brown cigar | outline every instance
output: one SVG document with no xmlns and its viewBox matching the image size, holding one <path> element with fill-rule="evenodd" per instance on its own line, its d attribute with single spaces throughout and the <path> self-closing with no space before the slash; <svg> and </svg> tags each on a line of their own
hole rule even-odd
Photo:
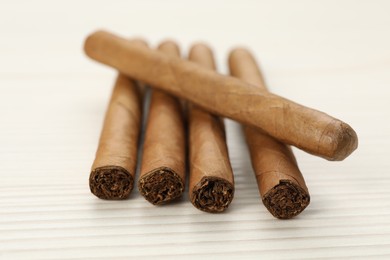
<svg viewBox="0 0 390 260">
<path fill-rule="evenodd" d="M 160 204 L 168 202 L 181 196 L 184 190 L 185 184 L 185 162 L 186 158 L 185 143 L 185 134 L 184 121 L 180 102 L 174 97 L 160 90 L 153 90 L 152 92 L 144 144 L 140 177 L 138 183 L 138 187 L 141 194 L 152 204 Z M 178 46 L 173 42 L 167 41 L 159 45 L 158 49 L 168 55 L 180 57 L 180 52 Z"/>
<path fill-rule="evenodd" d="M 137 160 L 137 149 L 141 123 L 142 97 L 139 89 L 135 82 L 123 75 L 119 74 L 115 84 L 109 105 L 106 113 L 103 127 L 94 163 L 93 163 L 89 181 L 90 189 L 93 194 L 102 199 L 127 199 L 133 188 L 134 178 Z"/>
<path fill-rule="evenodd" d="M 189 155 L 190 171 L 189 192 L 190 200 L 195 207 L 201 210 L 214 213 L 223 211 L 228 207 L 232 200 L 234 195 L 234 181 L 233 174 L 228 155 L 224 126 L 222 119 L 205 111 L 194 105 L 188 105 L 189 136 Z M 209 48 L 201 44 L 197 44 L 192 47 L 189 54 L 189 59 L 210 70 L 216 70 L 212 52 Z"/>
<path fill-rule="evenodd" d="M 252 164 L 256 177 L 261 197 L 264 204 L 273 216 L 282 219 L 289 219 L 299 214 L 306 208 L 310 201 L 310 196 L 303 177 L 299 169 L 295 158 L 290 147 L 261 132 L 261 130 L 248 126 L 244 126 L 244 131 L 246 139 L 250 152 Z M 231 75 L 235 76 L 244 80 L 251 84 L 255 85 L 260 89 L 267 91 L 262 75 L 253 57 L 246 49 L 234 49 L 229 56 L 229 64 Z"/>
<path fill-rule="evenodd" d="M 236 120 L 248 125 L 258 127 L 268 134 L 283 142 L 293 145 L 315 155 L 318 155 L 330 160 L 342 160 L 358 147 L 357 135 L 349 125 L 322 112 L 308 108 L 260 89 L 250 84 L 236 78 L 222 75 L 194 63 L 164 54 L 158 51 L 134 44 L 125 39 L 103 31 L 99 31 L 92 34 L 86 39 L 84 48 L 87 55 L 96 60 L 116 68 L 123 73 L 134 78 L 145 82 L 157 88 L 162 89 L 174 95 L 188 100 L 210 112 Z"/>
</svg>

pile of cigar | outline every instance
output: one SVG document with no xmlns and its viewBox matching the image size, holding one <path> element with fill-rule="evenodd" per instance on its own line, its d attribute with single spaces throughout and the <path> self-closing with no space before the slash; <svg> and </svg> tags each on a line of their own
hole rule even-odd
<svg viewBox="0 0 390 260">
<path fill-rule="evenodd" d="M 89 179 L 91 193 L 102 199 L 115 200 L 128 198 L 134 185 L 143 113 L 144 91 L 146 85 L 152 88 L 145 130 L 137 185 L 140 193 L 146 200 L 155 205 L 165 204 L 180 197 L 184 192 L 188 172 L 190 201 L 197 209 L 214 213 L 226 210 L 234 198 L 234 177 L 229 159 L 223 119 L 218 116 L 226 117 L 242 123 L 243 129 L 262 201 L 272 215 L 281 219 L 291 218 L 302 212 L 311 201 L 308 189 L 289 145 L 293 145 L 309 153 L 331 160 L 343 160 L 357 148 L 358 142 L 356 133 L 349 125 L 322 112 L 298 104 L 267 91 L 263 78 L 254 58 L 248 50 L 239 47 L 231 51 L 228 60 L 231 77 L 217 73 L 211 48 L 203 44 L 195 44 L 189 51 L 188 59 L 181 58 L 178 46 L 172 41 L 163 42 L 154 51 L 144 41 L 137 39 L 129 40 L 104 31 L 98 31 L 88 36 L 83 47 L 90 58 L 119 70 L 118 75 L 107 111 L 95 159 Z"/>
</svg>

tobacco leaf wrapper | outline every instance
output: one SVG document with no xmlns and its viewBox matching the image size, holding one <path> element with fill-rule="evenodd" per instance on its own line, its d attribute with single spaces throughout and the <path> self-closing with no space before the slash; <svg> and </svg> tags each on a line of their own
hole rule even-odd
<svg viewBox="0 0 390 260">
<path fill-rule="evenodd" d="M 273 216 L 283 219 L 291 218 L 299 214 L 306 208 L 310 201 L 310 196 L 302 174 L 299 169 L 295 158 L 290 147 L 282 143 L 267 135 L 258 129 L 247 126 L 243 126 L 246 139 L 250 152 L 252 164 L 256 177 L 261 197 L 264 204 Z M 231 74 L 256 86 L 264 91 L 267 91 L 262 75 L 252 55 L 246 49 L 234 49 L 229 56 L 229 65 Z"/>
<path fill-rule="evenodd" d="M 103 31 L 99 31 L 92 34 L 86 39 L 84 47 L 86 54 L 93 59 L 113 67 L 125 74 L 135 79 L 146 82 L 156 88 L 162 89 L 174 95 L 185 99 L 201 107 L 209 112 L 236 120 L 242 123 L 260 128 L 266 133 L 282 142 L 293 145 L 315 155 L 331 160 L 343 160 L 357 148 L 358 140 L 355 131 L 347 124 L 324 113 L 298 104 L 260 89 L 253 85 L 236 78 L 222 75 L 194 63 L 164 54 L 158 51 L 129 42 L 125 39 Z"/>
<path fill-rule="evenodd" d="M 223 211 L 228 207 L 232 200 L 234 195 L 234 181 L 233 174 L 228 155 L 224 125 L 222 119 L 205 111 L 199 107 L 194 105 L 188 105 L 189 136 L 189 153 L 190 171 L 189 192 L 190 200 L 195 207 L 201 210 L 214 213 Z M 192 47 L 189 55 L 189 59 L 211 70 L 215 70 L 215 66 L 212 53 L 210 49 L 204 45 L 199 44 Z"/>
<path fill-rule="evenodd" d="M 123 75 L 119 74 L 116 81 L 105 117 L 98 147 L 90 175 L 89 182 L 91 192 L 99 198 L 111 200 L 122 199 L 128 198 L 133 188 L 135 171 L 136 171 L 138 143 L 140 133 L 142 106 L 142 98 L 141 91 L 134 81 Z"/>
<path fill-rule="evenodd" d="M 138 183 L 138 187 L 141 194 L 151 203 L 156 205 L 166 203 L 181 196 L 184 190 L 185 184 L 185 167 L 186 153 L 185 146 L 186 142 L 184 122 L 181 105 L 178 99 L 160 90 L 152 90 L 151 99 L 147 124 L 144 143 L 140 177 Z M 180 56 L 179 47 L 173 42 L 166 41 L 159 46 L 160 51 L 173 56 Z"/>
</svg>

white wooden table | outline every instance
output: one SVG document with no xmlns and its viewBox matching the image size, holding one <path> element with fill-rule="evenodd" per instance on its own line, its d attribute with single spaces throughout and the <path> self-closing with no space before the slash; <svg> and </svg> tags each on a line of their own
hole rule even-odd
<svg viewBox="0 0 390 260">
<path fill-rule="evenodd" d="M 261 259 L 348 258 L 355 259 L 390 258 L 390 28 L 390 1 L 193 1 L 29 1 L 0 1 L 0 259 L 113 259 L 134 256 L 234 258 L 247 257 Z M 270 90 L 302 104 L 322 110 L 351 124 L 360 136 L 359 149 L 343 162 L 331 162 L 294 150 L 311 193 L 311 204 L 299 217 L 288 221 L 274 220 L 261 203 L 244 140 L 239 125 L 227 120 L 228 143 L 236 180 L 236 194 L 229 210 L 223 214 L 207 214 L 194 209 L 186 195 L 180 202 L 161 207 L 153 207 L 134 190 L 130 200 L 114 202 L 99 200 L 90 194 L 87 181 L 115 74 L 113 70 L 89 61 L 82 52 L 82 43 L 87 34 L 98 28 L 106 28 L 122 35 L 146 37 L 153 46 L 167 37 L 176 39 L 186 52 L 193 41 L 204 40 L 214 47 L 220 71 L 227 73 L 226 59 L 229 49 L 236 45 L 249 46 L 261 62 Z"/>
</svg>

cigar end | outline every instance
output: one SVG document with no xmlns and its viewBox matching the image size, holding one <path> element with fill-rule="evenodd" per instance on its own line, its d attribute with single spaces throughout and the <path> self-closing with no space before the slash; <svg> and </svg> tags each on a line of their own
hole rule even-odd
<svg viewBox="0 0 390 260">
<path fill-rule="evenodd" d="M 249 50 L 247 48 L 240 46 L 238 46 L 234 48 L 229 52 L 229 56 L 228 58 L 229 60 L 233 60 L 233 59 L 241 57 L 243 55 L 251 55 Z"/>
<path fill-rule="evenodd" d="M 310 197 L 308 193 L 298 185 L 290 180 L 280 180 L 278 185 L 277 185 L 264 195 L 262 200 L 265 206 L 272 215 L 277 218 L 282 219 L 289 219 L 294 217 L 298 215 L 309 205 L 310 201 Z"/>
<path fill-rule="evenodd" d="M 167 167 L 161 167 L 150 172 L 138 180 L 138 187 L 141 194 L 146 200 L 155 205 L 163 204 L 173 200 L 181 196 L 184 190 L 184 185 L 183 181 L 179 175 L 171 169 Z"/>
<path fill-rule="evenodd" d="M 333 159 L 331 160 L 339 161 L 343 160 L 350 155 L 353 151 L 357 149 L 358 145 L 358 138 L 356 133 L 352 128 L 352 127 L 347 124 L 343 122 L 339 122 L 339 133 L 336 140 L 336 152 Z"/>
<path fill-rule="evenodd" d="M 216 69 L 216 65 L 214 60 L 213 57 L 213 52 L 211 48 L 207 44 L 199 42 L 192 45 L 189 51 L 188 55 L 190 60 L 201 64 L 207 68 L 214 70 Z"/>
<path fill-rule="evenodd" d="M 218 213 L 222 212 L 227 209 L 232 200 L 234 196 L 234 188 L 233 184 L 226 180 L 216 177 L 203 177 L 199 183 L 195 185 L 191 194 L 190 195 L 190 199 L 193 205 L 197 208 L 203 211 L 213 213 Z"/>
<path fill-rule="evenodd" d="M 163 51 L 167 53 L 175 54 L 175 56 L 179 57 L 180 55 L 180 49 L 178 44 L 173 40 L 168 39 L 163 41 L 158 45 L 158 49 Z"/>
<path fill-rule="evenodd" d="M 133 188 L 134 181 L 132 175 L 125 169 L 121 167 L 117 166 L 105 166 L 94 169 L 90 174 L 89 183 L 91 192 L 99 198 L 109 200 L 120 200 L 128 198 Z"/>
<path fill-rule="evenodd" d="M 207 44 L 203 42 L 195 42 L 195 43 L 191 45 L 190 50 L 190 55 L 189 55 L 191 58 L 191 53 L 210 53 L 212 52 L 211 47 Z"/>
<path fill-rule="evenodd" d="M 97 30 L 99 31 L 96 31 L 87 36 L 84 42 L 84 46 L 83 47 L 84 51 L 87 56 L 91 57 L 91 51 L 95 48 L 94 45 L 94 44 L 101 34 L 105 34 L 106 32 L 102 30 Z"/>
</svg>

